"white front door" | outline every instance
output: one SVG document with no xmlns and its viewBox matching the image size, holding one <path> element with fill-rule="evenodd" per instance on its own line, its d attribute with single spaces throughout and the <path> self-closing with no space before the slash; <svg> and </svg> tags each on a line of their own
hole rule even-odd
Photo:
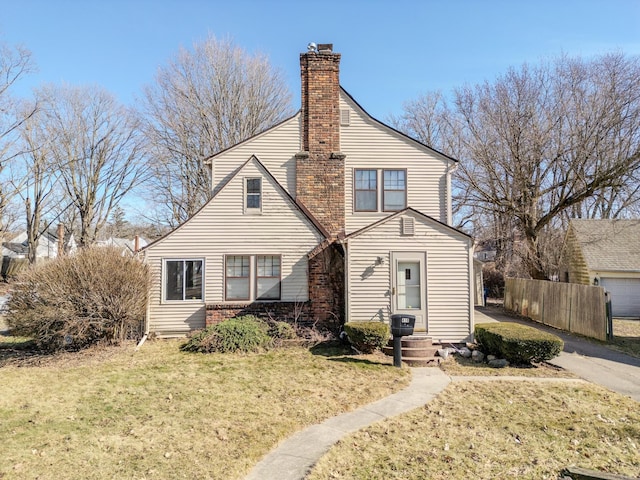
<svg viewBox="0 0 640 480">
<path fill-rule="evenodd" d="M 427 331 L 426 284 L 426 252 L 391 252 L 392 265 L 391 272 L 392 294 L 391 298 L 392 306 L 392 314 L 404 314 L 415 315 L 416 321 L 414 331 L 423 332 Z"/>
</svg>

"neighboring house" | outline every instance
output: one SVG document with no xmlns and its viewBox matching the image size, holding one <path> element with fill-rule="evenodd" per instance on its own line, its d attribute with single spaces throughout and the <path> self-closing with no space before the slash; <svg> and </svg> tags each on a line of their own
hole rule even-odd
<svg viewBox="0 0 640 480">
<path fill-rule="evenodd" d="M 489 262 L 494 261 L 497 253 L 496 244 L 495 240 L 485 240 L 477 243 L 474 249 L 474 258 L 475 258 L 483 262 Z"/>
<path fill-rule="evenodd" d="M 38 241 L 38 246 L 36 252 L 36 260 L 56 258 L 58 255 L 58 233 L 51 231 L 44 231 L 41 235 Z M 27 232 L 25 231 L 20 233 L 9 242 L 2 243 L 2 253 L 3 257 L 18 258 L 28 258 L 28 253 Z M 65 253 L 73 253 L 78 249 L 74 238 L 72 234 L 64 244 Z"/>
<path fill-rule="evenodd" d="M 560 281 L 590 285 L 601 285 L 611 294 L 613 316 L 640 317 L 640 220 L 608 220 L 574 219 L 570 221 L 565 238 L 561 257 L 559 273 Z"/>
<path fill-rule="evenodd" d="M 148 241 L 141 237 L 137 236 L 133 239 L 119 238 L 115 237 L 111 237 L 107 239 L 96 242 L 96 246 L 101 246 L 114 247 L 120 249 L 122 255 L 133 255 L 142 248 L 148 245 Z"/>
<path fill-rule="evenodd" d="M 148 305 L 147 330 L 161 336 L 181 335 L 236 314 L 253 313 L 298 321 L 316 321 L 332 326 L 344 321 L 389 321 L 391 314 L 415 314 L 417 332 L 426 332 L 438 340 L 458 343 L 469 339 L 473 330 L 473 295 L 472 238 L 451 226 L 451 176 L 458 162 L 372 118 L 339 84 L 340 54 L 333 53 L 330 45 L 321 45 L 318 50 L 301 54 L 302 111 L 268 130 L 219 153 L 210 158 L 213 198 L 196 214 L 172 232 L 141 250 L 155 278 Z"/>
</svg>

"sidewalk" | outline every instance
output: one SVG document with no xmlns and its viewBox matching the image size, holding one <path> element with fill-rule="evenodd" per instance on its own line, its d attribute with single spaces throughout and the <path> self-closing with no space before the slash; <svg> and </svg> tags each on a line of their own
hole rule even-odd
<svg viewBox="0 0 640 480">
<path fill-rule="evenodd" d="M 559 356 L 548 362 L 565 369 L 584 379 L 640 401 L 640 359 L 613 350 L 584 338 L 506 313 L 500 307 L 478 307 L 475 311 L 475 323 L 508 321 L 528 325 L 554 334 L 562 338 L 565 343 L 564 349 Z"/>
<path fill-rule="evenodd" d="M 310 468 L 328 451 L 330 447 L 344 436 L 380 420 L 392 417 L 419 407 L 430 401 L 449 384 L 450 378 L 438 368 L 412 368 L 412 381 L 408 387 L 399 392 L 353 411 L 329 419 L 318 425 L 314 425 L 293 435 L 268 454 L 257 464 L 246 478 L 246 480 L 263 480 L 267 479 L 290 480 L 299 480 L 305 477 Z"/>
</svg>

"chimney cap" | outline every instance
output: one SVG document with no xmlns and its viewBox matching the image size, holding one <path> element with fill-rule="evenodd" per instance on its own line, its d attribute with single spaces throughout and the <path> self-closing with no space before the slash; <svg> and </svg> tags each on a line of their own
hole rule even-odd
<svg viewBox="0 0 640 480">
<path fill-rule="evenodd" d="M 326 44 L 318 44 L 317 49 L 319 53 L 331 53 L 333 50 L 333 44 L 328 43 Z"/>
</svg>

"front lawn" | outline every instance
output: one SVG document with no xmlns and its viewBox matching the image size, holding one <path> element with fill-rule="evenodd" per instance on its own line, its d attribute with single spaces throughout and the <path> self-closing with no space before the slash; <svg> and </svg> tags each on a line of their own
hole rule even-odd
<svg viewBox="0 0 640 480">
<path fill-rule="evenodd" d="M 390 359 L 381 355 L 346 357 L 339 352 L 315 348 L 314 354 L 303 348 L 282 349 L 254 355 L 213 354 L 207 355 L 180 352 L 176 341 L 149 341 L 135 354 L 133 347 L 101 349 L 52 357 L 32 357 L 18 362 L 11 356 L 0 370 L 2 385 L 0 400 L 0 436 L 2 443 L 0 478 L 81 479 L 130 478 L 203 478 L 226 479 L 242 478 L 258 460 L 279 442 L 299 429 L 380 398 L 406 386 L 410 379 L 409 370 L 389 367 Z"/>
<path fill-rule="evenodd" d="M 389 480 L 444 480 L 470 478 L 481 480 L 515 478 L 528 480 L 557 479 L 562 469 L 574 466 L 635 477 L 640 475 L 640 407 L 634 400 L 588 383 L 568 380 L 563 382 L 486 380 L 451 383 L 436 399 L 425 406 L 393 419 L 378 423 L 343 439 L 317 464 L 308 480 Z"/>
</svg>

